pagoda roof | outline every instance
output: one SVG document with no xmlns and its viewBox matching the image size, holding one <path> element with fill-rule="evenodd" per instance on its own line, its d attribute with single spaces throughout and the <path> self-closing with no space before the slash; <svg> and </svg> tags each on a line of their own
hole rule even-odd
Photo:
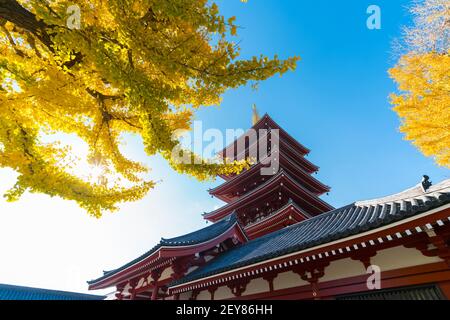
<svg viewBox="0 0 450 320">
<path fill-rule="evenodd" d="M 243 135 L 238 138 L 233 142 L 218 153 L 218 154 L 223 156 L 225 154 L 226 150 L 235 145 L 238 140 L 245 136 L 251 129 L 256 130 L 263 129 L 267 122 L 272 129 L 280 129 L 280 138 L 282 134 L 299 152 L 302 156 L 309 154 L 310 150 L 304 146 L 295 139 L 280 126 L 266 113 L 264 116 Z"/>
<path fill-rule="evenodd" d="M 260 169 L 264 167 L 264 159 L 263 159 L 245 171 L 240 174 L 235 176 L 216 187 L 207 191 L 212 195 L 216 196 L 224 201 L 228 199 L 219 197 L 243 181 L 249 178 L 258 173 Z M 307 181 L 316 186 L 316 189 L 319 194 L 330 191 L 330 187 L 324 184 L 306 172 L 292 160 L 287 156 L 283 153 L 280 153 L 280 163 L 286 163 L 292 166 L 295 170 L 303 178 L 299 180 Z M 285 166 L 282 167 L 287 170 Z"/>
<path fill-rule="evenodd" d="M 280 170 L 277 174 L 273 176 L 267 181 L 256 188 L 250 191 L 241 197 L 234 201 L 225 205 L 222 207 L 210 212 L 203 215 L 205 219 L 217 220 L 221 218 L 228 213 L 230 213 L 239 208 L 244 204 L 247 204 L 250 199 L 253 199 L 259 195 L 264 193 L 271 188 L 279 186 L 281 181 L 285 181 L 304 195 L 310 200 L 308 202 L 305 198 L 304 200 L 309 203 L 313 202 L 320 206 L 317 210 L 322 210 L 321 212 L 334 209 L 333 207 L 312 193 L 293 179 L 292 177 L 283 170 Z M 316 207 L 315 205 L 312 206 Z"/>
<path fill-rule="evenodd" d="M 147 267 L 157 261 L 159 265 L 163 259 L 178 256 L 184 256 L 196 253 L 203 249 L 206 244 L 209 248 L 213 247 L 223 241 L 225 237 L 230 236 L 236 228 L 240 231 L 241 235 L 247 240 L 246 232 L 241 227 L 235 213 L 231 215 L 207 227 L 185 235 L 173 238 L 167 239 L 162 238 L 160 242 L 150 250 L 144 254 L 122 266 L 113 270 L 104 272 L 103 276 L 87 282 L 91 287 L 102 288 L 107 287 L 105 283 L 109 283 L 110 279 L 118 277 L 122 278 L 144 265 Z M 101 287 L 96 286 L 101 285 Z"/>
<path fill-rule="evenodd" d="M 291 154 L 296 161 L 298 166 L 302 168 L 305 172 L 309 173 L 313 173 L 319 171 L 320 167 L 314 164 L 297 151 L 289 144 L 280 138 L 278 149 L 280 154 Z M 256 142 L 248 148 L 242 151 L 235 156 L 234 159 L 241 160 L 245 158 L 246 154 L 246 150 L 250 149 L 257 148 L 257 144 Z M 268 155 L 267 155 L 258 161 L 259 163 L 263 159 L 267 159 Z"/>
<path fill-rule="evenodd" d="M 310 249 L 353 236 L 398 222 L 440 207 L 447 207 L 450 202 L 450 178 L 424 191 L 421 184 L 398 194 L 373 200 L 357 202 L 303 221 L 291 226 L 250 241 L 222 254 L 204 266 L 194 271 L 182 279 L 173 282 L 169 285 L 170 289 L 189 284 L 189 287 L 198 280 L 239 269 L 283 256 Z"/>
<path fill-rule="evenodd" d="M 319 171 L 319 167 L 311 162 L 306 158 L 304 153 L 300 152 L 284 139 L 280 139 L 278 147 L 281 153 L 286 153 L 284 152 L 290 153 L 295 157 L 304 170 L 311 173 Z M 241 160 L 245 158 L 247 151 L 252 150 L 255 152 L 258 148 L 258 141 L 267 137 L 268 133 L 267 133 L 262 136 L 258 136 L 258 140 L 253 141 L 253 143 L 247 147 L 243 150 L 242 150 L 233 157 L 236 160 Z"/>
<path fill-rule="evenodd" d="M 281 229 L 276 227 L 287 221 L 292 221 L 289 224 L 297 223 L 303 220 L 311 218 L 311 216 L 303 210 L 291 199 L 288 203 L 279 209 L 260 219 L 247 225 L 245 228 L 245 230 L 249 238 L 252 239 L 257 235 L 263 233 L 268 233 L 267 230 L 274 230 L 274 228 Z"/>
<path fill-rule="evenodd" d="M 271 127 L 274 128 L 279 129 L 282 134 L 295 146 L 300 150 L 302 150 L 302 155 L 306 155 L 310 153 L 310 150 L 300 143 L 279 125 L 266 113 L 262 118 L 254 127 L 260 128 L 259 127 L 263 126 L 263 124 L 264 120 L 271 124 Z"/>
<path fill-rule="evenodd" d="M 0 284 L 0 300 L 67 300 L 104 300 L 106 296 L 86 294 L 80 293 L 45 289 L 29 287 L 12 285 L 4 284 Z"/>
</svg>

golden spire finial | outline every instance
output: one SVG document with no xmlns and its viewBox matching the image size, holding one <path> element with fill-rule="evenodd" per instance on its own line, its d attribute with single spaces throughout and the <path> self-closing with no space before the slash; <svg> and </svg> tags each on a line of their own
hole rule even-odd
<svg viewBox="0 0 450 320">
<path fill-rule="evenodd" d="M 257 110 L 256 104 L 253 104 L 253 108 L 252 106 L 253 111 L 252 120 L 252 124 L 255 125 L 260 119 L 260 117 Z"/>
</svg>

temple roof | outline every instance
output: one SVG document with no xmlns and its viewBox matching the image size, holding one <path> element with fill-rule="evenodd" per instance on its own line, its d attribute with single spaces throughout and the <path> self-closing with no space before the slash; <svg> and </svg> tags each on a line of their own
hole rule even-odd
<svg viewBox="0 0 450 320">
<path fill-rule="evenodd" d="M 181 279 L 170 284 L 171 287 L 197 280 L 231 270 L 303 250 L 378 228 L 450 203 L 450 178 L 424 191 L 421 184 L 396 195 L 368 201 L 357 202 L 303 221 L 297 224 L 264 236 L 248 242 L 222 254 L 207 264 Z"/>
<path fill-rule="evenodd" d="M 107 297 L 104 296 L 85 294 L 73 292 L 60 291 L 44 289 L 19 286 L 12 285 L 0 284 L 0 300 L 103 300 Z"/>
<path fill-rule="evenodd" d="M 161 239 L 160 243 L 144 254 L 124 265 L 116 269 L 105 272 L 103 276 L 94 280 L 88 281 L 88 284 L 95 284 L 121 272 L 152 256 L 163 248 L 174 247 L 190 247 L 204 243 L 216 238 L 225 233 L 236 225 L 239 225 L 235 214 L 231 214 L 231 215 L 207 227 L 191 233 L 181 236 L 169 239 Z"/>
</svg>

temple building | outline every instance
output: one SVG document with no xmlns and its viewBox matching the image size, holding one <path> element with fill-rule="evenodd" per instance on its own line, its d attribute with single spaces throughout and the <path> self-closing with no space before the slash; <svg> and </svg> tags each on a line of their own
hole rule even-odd
<svg viewBox="0 0 450 320">
<path fill-rule="evenodd" d="M 173 239 L 161 239 L 160 243 L 138 258 L 114 270 L 106 272 L 99 278 L 88 282 L 90 290 L 115 288 L 114 298 L 122 300 L 178 300 L 343 299 L 450 299 L 450 178 L 433 186 L 426 175 L 418 185 L 399 193 L 378 199 L 356 202 L 337 209 L 321 199 L 321 195 L 331 190 L 312 175 L 320 169 L 305 158 L 310 151 L 291 136 L 267 114 L 260 118 L 254 115 L 252 132 L 256 132 L 256 139 L 250 139 L 248 132 L 219 153 L 223 158 L 240 160 L 255 154 L 255 164 L 237 176 L 220 176 L 225 182 L 208 192 L 226 203 L 212 212 L 204 213 L 202 217 L 213 224 L 205 228 Z"/>
</svg>

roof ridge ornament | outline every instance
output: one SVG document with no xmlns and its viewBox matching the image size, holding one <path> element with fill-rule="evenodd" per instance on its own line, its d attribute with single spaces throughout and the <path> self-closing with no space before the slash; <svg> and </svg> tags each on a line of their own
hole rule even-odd
<svg viewBox="0 0 450 320">
<path fill-rule="evenodd" d="M 421 184 L 423 191 L 423 192 L 427 192 L 432 185 L 433 185 L 431 180 L 430 182 L 430 177 L 427 175 L 423 175 L 423 178 Z"/>
<path fill-rule="evenodd" d="M 252 109 L 253 114 L 252 115 L 252 124 L 253 126 L 257 124 L 260 120 L 261 118 L 258 113 L 258 111 L 256 105 L 257 104 L 253 104 Z"/>
</svg>

